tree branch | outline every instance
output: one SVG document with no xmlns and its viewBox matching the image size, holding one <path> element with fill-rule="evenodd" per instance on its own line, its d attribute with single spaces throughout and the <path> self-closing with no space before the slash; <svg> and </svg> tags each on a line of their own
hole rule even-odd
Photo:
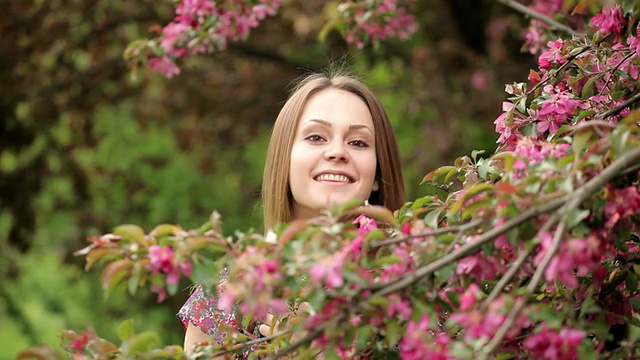
<svg viewBox="0 0 640 360">
<path fill-rule="evenodd" d="M 513 325 L 531 296 L 536 290 L 546 268 L 557 251 L 565 229 L 567 216 L 570 211 L 575 208 L 610 181 L 627 168 L 634 165 L 640 161 L 640 148 L 635 148 L 621 156 L 609 166 L 576 191 L 570 199 L 554 217 L 561 213 L 562 217 L 560 224 L 555 233 L 552 245 L 546 254 L 528 286 L 526 292 L 520 300 L 511 310 L 507 318 L 498 331 L 487 346 L 483 348 L 480 359 L 487 359 L 502 341 L 507 332 Z M 545 225 L 549 224 L 554 219 L 552 218 Z"/>
<path fill-rule="evenodd" d="M 419 234 L 411 235 L 399 238 L 391 239 L 387 239 L 376 242 L 370 245 L 369 248 L 374 249 L 387 245 L 391 245 L 403 242 L 414 239 L 438 235 L 455 232 L 463 233 L 481 224 L 483 220 L 476 220 L 457 226 L 452 226 L 443 228 L 435 229 L 429 232 L 424 232 Z"/>
<path fill-rule="evenodd" d="M 533 217 L 556 209 L 567 201 L 568 196 L 563 196 L 551 202 L 534 207 L 527 211 L 506 222 L 501 226 L 490 230 L 473 241 L 465 244 L 456 250 L 418 269 L 413 273 L 401 277 L 395 281 L 390 283 L 380 285 L 378 291 L 371 296 L 383 296 L 395 292 L 411 285 L 423 278 L 430 275 L 434 272 L 443 267 L 466 256 L 479 251 L 482 246 L 492 240 L 516 226 Z"/>
<path fill-rule="evenodd" d="M 640 99 L 640 93 L 639 93 L 637 94 L 636 94 L 632 97 L 626 100 L 617 106 L 603 113 L 596 116 L 596 118 L 602 120 L 612 116 L 618 115 L 621 111 L 639 101 Z"/>
<path fill-rule="evenodd" d="M 520 253 L 519 257 L 516 260 L 511 266 L 507 272 L 506 272 L 495 286 L 492 291 L 489 295 L 484 301 L 485 304 L 492 302 L 502 291 L 508 283 L 522 266 L 524 262 L 531 253 L 534 247 L 530 247 L 530 248 Z"/>
<path fill-rule="evenodd" d="M 496 0 L 502 4 L 526 15 L 532 18 L 539 20 L 548 24 L 554 28 L 565 32 L 571 35 L 575 36 L 579 35 L 575 30 L 563 24 L 562 24 L 551 18 L 532 9 L 513 0 Z"/>
</svg>

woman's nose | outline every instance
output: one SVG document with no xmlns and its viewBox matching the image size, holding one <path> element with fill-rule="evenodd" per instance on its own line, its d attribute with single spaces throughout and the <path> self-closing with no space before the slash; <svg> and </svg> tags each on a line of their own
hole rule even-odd
<svg viewBox="0 0 640 360">
<path fill-rule="evenodd" d="M 325 153 L 325 159 L 329 161 L 341 161 L 348 162 L 349 158 L 347 150 L 345 146 L 342 142 L 336 141 L 329 145 Z"/>
</svg>

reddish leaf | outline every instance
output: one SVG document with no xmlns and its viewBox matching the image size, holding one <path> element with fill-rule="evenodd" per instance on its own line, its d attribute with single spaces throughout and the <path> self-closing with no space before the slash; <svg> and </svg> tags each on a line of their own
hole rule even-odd
<svg viewBox="0 0 640 360">
<path fill-rule="evenodd" d="M 130 259 L 122 259 L 113 262 L 106 266 L 102 273 L 101 280 L 103 287 L 106 291 L 106 295 L 109 295 L 128 273 L 133 263 Z"/>
<path fill-rule="evenodd" d="M 495 190 L 499 193 L 506 194 L 510 194 L 517 193 L 519 190 L 516 186 L 510 183 L 506 182 L 500 182 L 495 185 Z"/>
</svg>

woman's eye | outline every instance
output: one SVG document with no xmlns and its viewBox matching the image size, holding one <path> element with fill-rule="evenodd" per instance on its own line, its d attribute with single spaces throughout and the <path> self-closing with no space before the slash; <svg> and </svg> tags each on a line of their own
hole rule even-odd
<svg viewBox="0 0 640 360">
<path fill-rule="evenodd" d="M 321 136 L 317 135 L 309 135 L 304 139 L 313 142 L 320 142 L 324 140 Z"/>
<path fill-rule="evenodd" d="M 362 148 L 367 147 L 368 147 L 368 144 L 365 142 L 361 140 L 355 140 L 350 142 L 350 144 L 353 146 Z"/>
</svg>

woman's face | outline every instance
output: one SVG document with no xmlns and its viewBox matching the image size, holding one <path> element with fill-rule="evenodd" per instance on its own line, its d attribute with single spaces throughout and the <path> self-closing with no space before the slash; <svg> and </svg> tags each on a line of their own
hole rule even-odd
<svg viewBox="0 0 640 360">
<path fill-rule="evenodd" d="M 293 197 L 293 218 L 306 218 L 317 216 L 320 210 L 344 203 L 355 198 L 362 200 L 368 199 L 372 191 L 376 191 L 379 187 L 375 178 L 377 163 L 375 141 L 375 130 L 370 112 L 365 102 L 356 95 L 347 91 L 329 88 L 315 94 L 309 98 L 299 120 L 291 152 L 291 159 L 289 171 L 289 184 Z"/>
</svg>

